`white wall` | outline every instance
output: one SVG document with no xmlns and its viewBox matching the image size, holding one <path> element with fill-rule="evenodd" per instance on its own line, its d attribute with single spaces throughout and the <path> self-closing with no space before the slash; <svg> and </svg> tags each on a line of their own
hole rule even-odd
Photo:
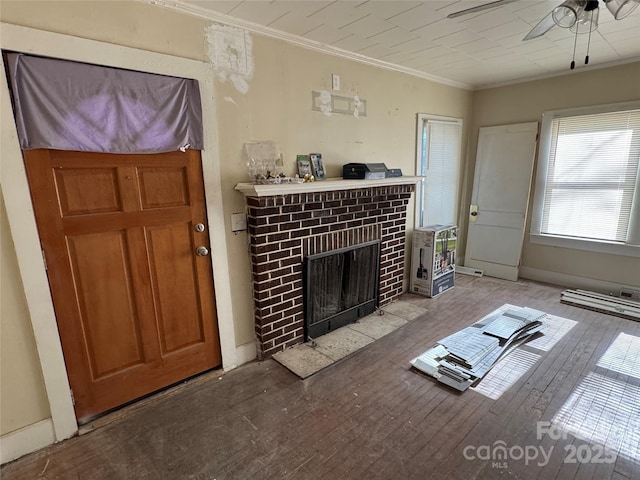
<svg viewBox="0 0 640 480">
<path fill-rule="evenodd" d="M 463 209 L 467 211 L 470 204 L 479 127 L 534 121 L 540 122 L 543 111 L 620 102 L 640 99 L 640 62 L 604 69 L 585 67 L 570 75 L 474 92 L 473 115 L 465 179 L 467 184 Z M 559 283 L 572 287 L 587 288 L 590 284 L 596 289 L 599 283 L 605 291 L 618 285 L 640 286 L 640 258 L 547 246 L 529 242 L 528 236 L 531 215 L 529 215 L 524 243 L 521 275 Z"/>
<path fill-rule="evenodd" d="M 222 205 L 207 201 L 216 216 L 222 218 L 226 271 L 216 276 L 216 281 L 226 281 L 232 287 L 228 304 L 218 306 L 233 311 L 233 329 L 241 363 L 251 359 L 251 347 L 254 340 L 252 296 L 246 233 L 233 234 L 230 229 L 230 214 L 245 209 L 244 197 L 233 189 L 234 184 L 249 179 L 241 159 L 242 143 L 254 140 L 276 140 L 283 153 L 288 174 L 293 173 L 295 154 L 322 151 L 329 176 L 339 176 L 341 164 L 353 161 L 384 162 L 390 167 L 399 167 L 407 174 L 413 174 L 415 167 L 415 125 L 417 112 L 461 118 L 468 124 L 473 96 L 471 92 L 313 52 L 275 40 L 253 36 L 255 72 L 247 94 L 240 94 L 230 83 L 217 83 L 215 100 L 217 132 L 217 157 L 221 190 Z M 207 23 L 200 19 L 173 13 L 158 7 L 137 2 L 115 1 L 73 2 L 16 2 L 3 0 L 0 12 L 0 21 L 52 32 L 196 60 L 207 60 L 204 32 Z M 8 350 L 9 358 L 2 357 L 3 365 L 19 362 L 24 370 L 20 375 L 2 379 L 2 387 L 25 391 L 30 388 L 40 392 L 32 404 L 2 403 L 0 415 L 18 419 L 8 429 L 35 426 L 29 431 L 38 433 L 51 427 L 40 420 L 61 407 L 41 402 L 44 388 L 38 362 L 33 361 L 34 348 L 31 342 L 31 362 Z M 341 74 L 343 95 L 357 94 L 368 102 L 368 117 L 359 119 L 337 115 L 330 117 L 311 111 L 311 90 L 329 89 L 332 72 Z M 3 296 L 3 307 L 16 312 L 12 317 L 21 332 L 28 332 L 33 320 L 20 304 L 19 268 L 4 270 L 4 265 L 16 262 L 16 250 L 2 243 L 3 295 L 6 275 L 17 288 L 15 294 Z M 41 444 L 24 434 L 20 441 L 36 448 Z M 83 55 L 92 55 L 93 44 L 89 42 L 83 47 Z M 28 199 L 26 188 L 18 194 Z M 3 190 L 3 195 L 15 195 L 13 191 Z M 6 213 L 1 211 L 2 221 L 6 225 Z M 147 65 L 141 60 L 140 69 L 145 70 Z M 413 228 L 410 214 L 407 227 Z M 64 371 L 64 365 L 59 365 L 58 371 Z M 12 333 L 6 341 L 14 341 Z M 6 435 L 2 439 L 5 450 Z M 44 278 L 44 270 L 38 273 Z"/>
<path fill-rule="evenodd" d="M 14 245 L 9 230 L 4 203 L 0 196 L 0 252 L 1 258 L 0 271 L 0 403 L 2 410 L 0 417 L 0 436 L 15 431 L 27 425 L 33 424 L 50 417 L 50 413 L 33 332 L 30 321 L 22 281 L 14 251 Z"/>
<path fill-rule="evenodd" d="M 379 69 L 339 58 L 309 51 L 275 40 L 254 36 L 255 73 L 246 95 L 240 94 L 230 83 L 218 84 L 219 100 L 220 157 L 223 176 L 231 184 L 249 180 L 241 155 L 243 143 L 254 140 L 274 140 L 278 142 L 284 158 L 286 173 L 293 175 L 296 171 L 295 162 L 296 154 L 322 152 L 328 177 L 340 177 L 342 164 L 353 162 L 383 162 L 389 167 L 401 168 L 404 173 L 415 175 L 416 112 L 470 119 L 471 92 L 434 83 L 407 75 Z M 246 234 L 227 233 L 230 254 L 238 268 L 231 277 L 237 306 L 238 323 L 237 336 L 245 342 L 253 337 L 253 305 L 247 299 L 251 292 Z M 357 96 L 367 101 L 367 116 L 358 118 L 344 115 L 327 116 L 311 109 L 312 90 L 330 90 L 332 72 L 341 75 L 341 90 L 335 94 Z M 226 219 L 231 213 L 245 210 L 245 198 L 230 188 L 223 191 Z M 412 212 L 409 227 L 413 225 Z"/>
<path fill-rule="evenodd" d="M 222 185 L 220 214 L 224 221 L 228 272 L 226 280 L 232 287 L 229 308 L 233 309 L 233 328 L 238 348 L 253 343 L 253 310 L 246 234 L 230 232 L 230 214 L 245 209 L 244 197 L 233 189 L 233 184 L 248 180 L 241 156 L 243 142 L 255 140 L 276 140 L 282 150 L 287 173 L 293 173 L 295 154 L 316 151 L 323 153 L 329 176 L 339 176 L 341 164 L 353 161 L 383 162 L 408 174 L 415 173 L 415 114 L 422 113 L 463 118 L 469 142 L 465 173 L 461 219 L 465 219 L 471 193 L 478 127 L 539 120 L 542 111 L 598 103 L 610 103 L 640 98 L 640 63 L 603 70 L 595 69 L 562 77 L 517 85 L 472 92 L 306 50 L 277 40 L 253 36 L 255 72 L 247 94 L 241 94 L 229 83 L 216 83 L 216 101 L 218 136 L 217 153 Z M 186 58 L 206 61 L 205 21 L 138 2 L 115 1 L 89 2 L 36 2 L 2 1 L 0 21 L 88 39 Z M 2 396 L 0 433 L 5 434 L 47 421 L 50 412 L 31 330 L 31 319 L 24 305 L 24 293 L 13 247 L 9 241 L 6 214 L 2 208 L 2 264 Z M 638 259 L 547 247 L 525 241 L 523 261 L 524 270 L 550 272 L 565 276 L 633 285 L 640 284 Z M 337 115 L 327 117 L 311 110 L 311 91 L 329 89 L 332 73 L 341 75 L 343 95 L 358 95 L 368 102 L 368 116 L 360 118 Z M 464 254 L 466 224 L 461 222 L 460 254 Z M 240 362 L 251 359 L 250 348 L 244 348 L 247 354 Z M 407 227 L 412 230 L 412 218 L 410 214 Z M 11 348 L 22 341 L 23 349 Z M 25 394 L 31 401 L 20 401 Z"/>
</svg>

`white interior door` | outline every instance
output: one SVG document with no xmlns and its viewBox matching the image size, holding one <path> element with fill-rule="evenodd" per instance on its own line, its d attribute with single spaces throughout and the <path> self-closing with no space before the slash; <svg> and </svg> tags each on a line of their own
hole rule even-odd
<svg viewBox="0 0 640 480">
<path fill-rule="evenodd" d="M 465 266 L 483 270 L 486 275 L 516 281 L 518 275 L 530 189 L 538 128 L 537 122 L 480 128 L 479 134 L 472 199 L 470 209 L 468 234 L 465 258 Z"/>
</svg>

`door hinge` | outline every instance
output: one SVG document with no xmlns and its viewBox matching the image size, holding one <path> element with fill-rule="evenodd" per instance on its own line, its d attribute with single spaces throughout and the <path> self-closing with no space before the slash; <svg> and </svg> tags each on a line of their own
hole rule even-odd
<svg viewBox="0 0 640 480">
<path fill-rule="evenodd" d="M 75 406 L 75 399 L 74 394 L 72 389 L 70 389 L 70 393 L 72 402 L 72 405 Z"/>
<path fill-rule="evenodd" d="M 46 257 L 44 250 L 41 250 L 42 254 L 42 256 L 44 264 L 45 270 L 48 270 L 47 262 Z"/>
</svg>

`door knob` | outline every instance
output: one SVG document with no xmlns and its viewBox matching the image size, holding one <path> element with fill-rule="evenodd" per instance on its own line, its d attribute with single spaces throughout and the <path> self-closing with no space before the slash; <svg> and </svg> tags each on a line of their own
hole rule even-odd
<svg viewBox="0 0 640 480">
<path fill-rule="evenodd" d="M 470 205 L 470 216 L 469 221 L 474 222 L 477 220 L 478 212 L 478 205 L 477 205 L 474 204 Z"/>
<path fill-rule="evenodd" d="M 198 246 L 196 249 L 196 255 L 201 256 L 206 256 L 209 254 L 209 250 L 204 246 Z"/>
</svg>

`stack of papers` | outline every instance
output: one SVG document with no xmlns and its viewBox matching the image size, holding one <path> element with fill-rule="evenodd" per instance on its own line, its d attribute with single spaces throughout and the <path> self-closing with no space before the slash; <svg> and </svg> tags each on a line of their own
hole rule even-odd
<svg viewBox="0 0 640 480">
<path fill-rule="evenodd" d="M 462 392 L 473 384 L 479 382 L 500 358 L 507 354 L 510 350 L 528 340 L 544 328 L 542 320 L 546 313 L 526 307 L 517 307 L 506 304 L 472 325 L 441 340 L 433 347 L 411 361 L 413 367 Z"/>
</svg>

